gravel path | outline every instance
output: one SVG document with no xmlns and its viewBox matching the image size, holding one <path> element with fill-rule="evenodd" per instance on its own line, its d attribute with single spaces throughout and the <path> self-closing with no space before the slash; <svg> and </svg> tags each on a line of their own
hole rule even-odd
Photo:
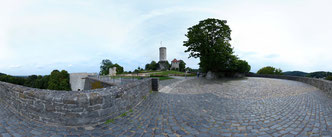
<svg viewBox="0 0 332 137">
<path fill-rule="evenodd" d="M 148 99 L 144 101 L 126 116 L 115 120 L 109 123 L 99 125 L 92 127 L 58 127 L 26 120 L 14 115 L 4 106 L 0 103 L 0 136 L 86 136 L 184 136 L 291 136 L 332 136 L 332 99 L 327 97 L 325 93 L 312 86 L 298 82 L 285 80 L 262 78 L 252 78 L 221 80 L 207 80 L 200 78 L 189 78 L 187 79 L 173 79 L 160 82 L 161 91 L 153 94 Z"/>
</svg>

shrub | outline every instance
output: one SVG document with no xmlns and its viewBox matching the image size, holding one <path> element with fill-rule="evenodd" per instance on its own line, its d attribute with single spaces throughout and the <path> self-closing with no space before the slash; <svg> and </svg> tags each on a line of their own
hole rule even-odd
<svg viewBox="0 0 332 137">
<path fill-rule="evenodd" d="M 332 76 L 328 76 L 324 79 L 332 81 Z"/>
<path fill-rule="evenodd" d="M 278 75 L 282 75 L 282 70 L 281 69 L 277 69 L 271 66 L 266 66 L 268 67 L 264 67 L 259 70 L 258 70 L 257 74 L 267 74 Z"/>
</svg>

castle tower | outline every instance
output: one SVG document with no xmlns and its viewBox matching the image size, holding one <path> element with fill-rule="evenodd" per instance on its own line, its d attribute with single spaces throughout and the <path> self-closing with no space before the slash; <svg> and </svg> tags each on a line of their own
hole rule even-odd
<svg viewBox="0 0 332 137">
<path fill-rule="evenodd" d="M 160 55 L 159 53 L 160 60 L 158 61 L 167 61 L 166 51 L 166 47 L 160 47 L 159 50 Z"/>
</svg>

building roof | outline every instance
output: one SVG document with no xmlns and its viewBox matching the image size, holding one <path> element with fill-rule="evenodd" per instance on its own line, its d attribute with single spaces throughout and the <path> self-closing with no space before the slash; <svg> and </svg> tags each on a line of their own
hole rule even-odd
<svg viewBox="0 0 332 137">
<path fill-rule="evenodd" d="M 180 60 L 174 59 L 170 62 L 180 62 Z"/>
</svg>

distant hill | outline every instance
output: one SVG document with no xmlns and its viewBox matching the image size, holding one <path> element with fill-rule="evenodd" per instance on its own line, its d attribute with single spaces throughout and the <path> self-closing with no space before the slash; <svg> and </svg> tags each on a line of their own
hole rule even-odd
<svg viewBox="0 0 332 137">
<path fill-rule="evenodd" d="M 304 72 L 300 71 L 286 71 L 288 72 L 283 72 L 284 75 L 295 76 L 297 76 L 306 77 L 309 73 Z"/>
<path fill-rule="evenodd" d="M 308 74 L 307 77 L 320 78 L 324 78 L 328 76 L 332 76 L 332 72 L 318 71 L 317 72 L 313 72 Z"/>
<path fill-rule="evenodd" d="M 283 72 L 284 75 L 295 76 L 307 77 L 318 78 L 324 78 L 328 76 L 332 76 L 332 72 L 319 71 L 315 72 L 308 73 L 300 71 L 286 71 L 288 72 Z"/>
<path fill-rule="evenodd" d="M 0 77 L 1 75 L 5 75 L 7 74 L 1 73 L 0 72 Z"/>
</svg>

